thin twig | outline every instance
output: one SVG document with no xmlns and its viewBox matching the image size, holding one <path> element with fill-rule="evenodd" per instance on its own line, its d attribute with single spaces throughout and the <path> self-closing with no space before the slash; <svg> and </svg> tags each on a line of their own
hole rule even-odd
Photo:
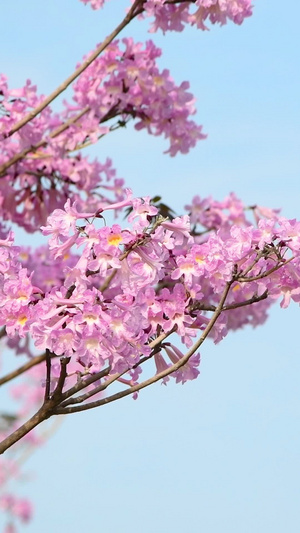
<svg viewBox="0 0 300 533">
<path fill-rule="evenodd" d="M 113 132 L 117 130 L 126 126 L 129 121 L 129 117 L 126 122 L 124 119 L 125 124 L 121 124 L 119 120 L 116 124 L 111 125 L 109 128 L 109 132 L 103 133 L 97 137 L 97 142 L 99 141 L 109 133 Z M 95 142 L 94 140 L 89 140 L 89 136 L 86 141 L 82 143 L 75 146 L 72 150 L 68 150 L 68 153 L 72 153 L 76 151 L 84 149 L 96 143 Z M 103 120 L 101 119 L 100 123 L 103 123 Z"/>
<path fill-rule="evenodd" d="M 62 394 L 62 401 L 63 401 L 68 398 L 79 392 L 90 385 L 106 376 L 110 373 L 111 367 L 109 366 L 103 370 L 97 373 L 88 375 L 88 377 L 77 382 L 74 386 L 67 390 Z"/>
<path fill-rule="evenodd" d="M 117 273 L 118 269 L 114 268 L 112 271 L 106 278 L 99 289 L 100 292 L 102 293 L 109 287 L 111 282 Z"/>
<path fill-rule="evenodd" d="M 223 307 L 223 311 L 226 311 L 231 310 L 250 305 L 254 303 L 256 303 L 265 299 L 268 297 L 268 290 L 266 289 L 263 294 L 259 296 L 255 294 L 250 298 L 241 302 L 237 302 L 232 304 L 227 305 Z M 200 302 L 195 302 L 188 308 L 191 313 L 198 310 L 205 311 L 210 311 L 214 312 L 216 310 L 216 306 L 203 304 Z"/>
<path fill-rule="evenodd" d="M 238 277 L 237 280 L 238 281 L 242 283 L 256 281 L 264 278 L 275 272 L 284 266 L 291 261 L 296 258 L 294 256 L 292 257 L 279 263 L 270 269 L 266 271 L 255 276 L 250 277 L 246 277 L 242 276 Z"/>
<path fill-rule="evenodd" d="M 71 359 L 70 357 L 61 357 L 60 361 L 61 365 L 61 369 L 60 374 L 57 385 L 51 397 L 51 400 L 57 402 L 61 400 L 63 387 L 67 376 L 67 366 Z"/>
<path fill-rule="evenodd" d="M 235 309 L 253 304 L 261 301 L 268 298 L 268 290 L 267 288 L 261 296 L 255 295 L 251 298 L 242 302 L 231 304 L 224 306 L 223 311 L 226 311 Z"/>
<path fill-rule="evenodd" d="M 46 348 L 46 377 L 45 388 L 44 401 L 45 403 L 48 399 L 49 401 L 50 394 L 51 374 L 51 353 L 48 348 L 47 350 Z"/>
<path fill-rule="evenodd" d="M 4 377 L 0 378 L 0 386 L 14 379 L 22 374 L 31 368 L 42 362 L 44 362 L 46 358 L 46 353 L 43 354 L 35 357 L 31 359 L 26 363 L 20 367 L 13 371 L 5 375 Z"/>
</svg>

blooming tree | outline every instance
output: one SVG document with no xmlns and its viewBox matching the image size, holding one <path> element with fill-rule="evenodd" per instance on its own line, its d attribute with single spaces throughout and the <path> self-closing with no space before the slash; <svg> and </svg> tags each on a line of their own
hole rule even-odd
<svg viewBox="0 0 300 533">
<path fill-rule="evenodd" d="M 15 531 L 14 519 L 30 520 L 31 503 L 5 490 L 8 480 L 20 476 L 19 457 L 41 444 L 47 436 L 38 430 L 45 420 L 102 406 L 130 395 L 136 399 L 140 390 L 158 381 L 184 383 L 199 376 L 200 348 L 208 337 L 219 343 L 229 332 L 248 324 L 255 326 L 265 323 L 269 306 L 279 299 L 281 307 L 287 307 L 291 301 L 300 302 L 300 222 L 285 219 L 278 211 L 257 206 L 246 207 L 233 193 L 222 201 L 195 196 L 185 208 L 185 214 L 179 216 L 158 197 L 137 198 L 117 175 L 111 160 L 91 161 L 83 149 L 133 121 L 137 130 L 145 129 L 151 135 L 164 135 L 168 143 L 167 154 L 186 153 L 206 136 L 192 118 L 195 112 L 194 101 L 187 82 L 176 85 L 168 70 L 161 70 L 156 62 L 162 51 L 150 40 L 143 44 L 130 39 L 116 40 L 123 29 L 135 18 L 150 18 L 150 31 L 182 31 L 189 23 L 204 31 L 209 24 L 241 23 L 253 13 L 249 0 L 134 0 L 112 33 L 79 63 L 75 71 L 48 97 L 39 96 L 37 89 L 28 79 L 24 87 L 12 89 L 4 75 L 0 77 L 0 211 L 0 321 L 2 342 L 16 354 L 26 355 L 26 362 L 0 377 L 1 386 L 23 377 L 17 385 L 12 384 L 10 394 L 22 405 L 16 413 L 2 413 L 0 452 L 8 452 L 2 457 L 0 479 L 2 490 L 0 505 L 10 515 L 7 531 Z M 34 250 L 14 241 L 13 224 L 23 227 L 29 233 L 40 231 L 45 238 L 45 245 Z M 54 112 L 50 104 L 71 84 L 73 93 L 60 112 Z M 101 8 L 106 0 L 81 0 L 94 9 Z M 118 218 L 110 225 L 106 222 L 111 213 Z"/>
</svg>

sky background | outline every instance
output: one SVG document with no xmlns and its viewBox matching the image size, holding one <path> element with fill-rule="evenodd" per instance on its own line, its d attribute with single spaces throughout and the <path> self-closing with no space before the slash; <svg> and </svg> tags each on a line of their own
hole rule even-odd
<svg viewBox="0 0 300 533">
<path fill-rule="evenodd" d="M 295 533 L 299 531 L 300 418 L 299 397 L 300 358 L 299 341 L 299 308 L 294 304 L 287 311 L 275 306 L 265 327 L 248 329 L 229 335 L 218 347 L 207 341 L 203 346 L 200 378 L 183 386 L 157 384 L 142 392 L 136 402 L 128 398 L 100 409 L 67 417 L 49 442 L 27 462 L 28 481 L 18 485 L 19 493 L 31 497 L 36 507 L 35 518 L 26 528 L 30 533 L 48 533 L 64 531 L 98 533 L 131 533 L 134 529 L 146 533 L 199 533 Z M 134 22 L 123 34 L 142 41 L 151 38 L 164 49 L 160 65 L 169 69 L 177 83 L 188 79 L 197 101 L 197 120 L 209 136 L 187 155 L 172 158 L 162 153 L 169 147 L 166 141 L 129 128 L 104 139 L 89 152 L 101 160 L 111 156 L 120 177 L 124 177 L 136 196 L 160 194 L 179 213 L 195 194 L 213 196 L 220 200 L 232 190 L 246 203 L 282 208 L 283 216 L 299 218 L 299 138 L 300 124 L 299 29 L 300 3 L 294 0 L 285 5 L 278 0 L 255 1 L 254 15 L 241 26 L 212 27 L 209 32 L 188 28 L 182 33 L 148 35 L 148 23 Z M 22 86 L 28 77 L 38 85 L 40 92 L 48 94 L 72 72 L 76 63 L 111 31 L 122 17 L 127 1 L 111 0 L 104 10 L 95 12 L 76 0 L 53 0 L 49 2 L 14 0 L 2 7 L 0 70 L 8 75 L 11 86 Z M 30 236 L 27 243 L 40 243 L 40 238 Z M 16 236 L 24 242 L 24 236 L 18 231 Z"/>
</svg>

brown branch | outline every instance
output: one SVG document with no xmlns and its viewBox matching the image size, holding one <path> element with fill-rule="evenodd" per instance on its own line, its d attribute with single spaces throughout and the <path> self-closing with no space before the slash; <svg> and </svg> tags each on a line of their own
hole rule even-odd
<svg viewBox="0 0 300 533">
<path fill-rule="evenodd" d="M 44 148 L 48 145 L 48 141 L 42 138 L 40 141 L 26 148 L 20 152 L 15 154 L 7 161 L 0 166 L 0 177 L 4 177 L 6 170 L 19 161 L 25 158 L 29 153 L 34 152 L 40 148 Z M 89 111 L 90 111 L 90 107 L 86 106 L 78 113 L 60 125 L 48 135 L 48 138 L 51 139 L 55 138 L 68 129 L 69 127 L 73 125 Z M 115 110 L 116 106 L 113 106 L 100 121 L 100 124 L 104 123 L 105 121 L 118 115 L 120 113 L 113 114 L 113 110 Z M 72 148 L 71 152 L 81 149 L 81 147 L 77 147 L 73 149 Z"/>
<path fill-rule="evenodd" d="M 10 447 L 21 439 L 26 435 L 33 429 L 43 421 L 48 418 L 48 406 L 49 402 L 47 402 L 26 422 L 10 435 L 6 438 L 0 443 L 0 454 L 4 453 Z"/>
<path fill-rule="evenodd" d="M 90 377 L 63 393 L 62 392 L 67 374 L 67 368 L 70 358 L 61 358 L 61 371 L 57 386 L 49 400 L 45 401 L 43 405 L 35 415 L 3 441 L 0 445 L 0 454 L 10 447 L 43 421 L 51 416 L 55 414 L 69 414 L 95 408 L 112 402 L 120 399 L 149 386 L 175 372 L 185 365 L 206 339 L 223 311 L 247 305 L 261 300 L 267 298 L 267 290 L 260 296 L 255 295 L 250 299 L 239 304 L 234 304 L 224 305 L 232 285 L 237 280 L 237 274 L 235 272 L 232 278 L 226 285 L 220 301 L 204 331 L 198 340 L 188 352 L 175 364 L 145 381 L 112 395 L 87 404 L 70 407 L 69 405 L 73 403 L 81 403 L 98 392 L 104 390 L 111 384 L 122 376 L 128 369 L 122 373 L 112 375 L 108 380 L 93 391 L 82 395 L 76 398 L 70 398 L 73 394 L 81 390 L 98 379 L 100 374 L 104 375 L 109 372 L 109 368 L 97 374 Z M 155 347 L 174 331 L 174 327 L 171 332 L 165 333 L 150 343 L 150 347 Z M 280 264 L 267 272 L 270 273 L 284 264 Z M 245 281 L 251 281 L 247 277 Z"/>
<path fill-rule="evenodd" d="M 270 269 L 266 271 L 255 276 L 250 277 L 242 276 L 237 277 L 236 280 L 242 283 L 254 281 L 256 281 L 264 278 L 275 272 L 293 260 L 296 257 L 292 257 L 279 263 Z"/>
<path fill-rule="evenodd" d="M 44 401 L 41 407 L 33 416 L 10 435 L 0 443 L 0 454 L 4 453 L 10 447 L 21 439 L 42 422 L 54 414 L 54 408 L 60 403 L 62 396 L 62 391 L 67 375 L 67 366 L 70 360 L 68 357 L 61 357 L 61 370 L 57 385 L 51 397 L 46 401 Z"/>
<path fill-rule="evenodd" d="M 105 372 L 109 372 L 109 368 L 96 375 L 90 376 L 84 383 L 80 383 L 70 389 L 64 393 L 62 392 L 66 377 L 67 377 L 67 366 L 71 358 L 63 357 L 61 360 L 61 370 L 57 386 L 52 395 L 33 416 L 20 427 L 0 443 L 0 454 L 4 453 L 10 447 L 21 439 L 33 429 L 45 420 L 56 414 L 56 408 L 61 402 L 63 400 L 68 397 L 68 394 L 73 394 L 90 384 L 97 379 L 99 379 L 99 374 L 104 374 Z M 151 347 L 154 347 L 174 331 L 174 328 L 169 332 L 161 335 L 156 339 L 150 343 Z M 119 375 L 115 375 L 110 378 L 111 383 L 117 379 Z"/>
<path fill-rule="evenodd" d="M 108 375 L 111 369 L 110 365 L 108 367 L 101 371 L 97 373 L 89 375 L 86 379 L 83 379 L 77 382 L 76 385 L 65 391 L 62 395 L 61 401 L 63 401 L 68 398 L 79 392 L 83 389 L 102 378 Z"/>
<path fill-rule="evenodd" d="M 34 118 L 40 113 L 55 99 L 63 92 L 64 92 L 71 83 L 103 52 L 112 41 L 130 22 L 141 10 L 137 8 L 142 2 L 142 0 L 135 0 L 135 1 L 123 20 L 83 63 L 56 89 L 46 98 L 43 101 L 43 102 L 24 117 L 11 129 L 7 136 L 7 137 L 11 136 Z"/>
<path fill-rule="evenodd" d="M 259 296 L 255 294 L 254 296 L 249 299 L 242 302 L 231 304 L 224 306 L 223 310 L 226 311 L 250 305 L 261 301 L 268 298 L 268 290 L 266 289 L 263 294 Z"/>
<path fill-rule="evenodd" d="M 56 403 L 57 403 L 61 400 L 62 396 L 62 392 L 66 377 L 67 377 L 67 366 L 71 359 L 70 357 L 63 357 L 60 359 L 61 367 L 60 376 L 59 376 L 57 385 L 50 399 Z"/>
<path fill-rule="evenodd" d="M 102 294 L 109 286 L 111 282 L 117 273 L 118 269 L 114 268 L 112 271 L 106 278 L 99 289 L 99 290 Z"/>
<path fill-rule="evenodd" d="M 243 277 L 245 277 L 254 267 L 258 262 L 260 259 L 264 257 L 264 255 L 262 251 L 258 252 L 255 258 L 252 263 L 248 266 L 244 272 L 241 271 L 240 274 L 240 276 L 243 272 Z M 239 280 L 240 282 L 240 277 L 236 276 L 236 281 Z"/>
<path fill-rule="evenodd" d="M 46 353 L 43 354 L 35 357 L 31 359 L 26 363 L 17 369 L 7 374 L 1 378 L 0 379 L 0 386 L 14 379 L 22 374 L 34 366 L 35 366 L 46 360 Z"/>
<path fill-rule="evenodd" d="M 45 389 L 44 402 L 48 401 L 50 396 L 51 374 L 51 353 L 48 348 L 47 350 L 46 348 L 46 376 Z"/>
<path fill-rule="evenodd" d="M 45 148 L 48 144 L 48 140 L 42 139 L 38 142 L 30 146 L 15 154 L 7 161 L 0 166 L 0 177 L 5 176 L 6 171 L 13 165 L 26 157 L 29 153 L 35 152 L 40 148 Z M 73 125 L 89 111 L 91 107 L 87 106 L 76 115 L 70 118 L 59 126 L 48 135 L 49 140 L 55 138 L 68 129 L 72 125 Z M 118 109 L 118 104 L 116 104 L 99 120 L 99 124 L 102 124 L 107 121 L 120 115 L 123 111 Z M 70 153 L 82 149 L 93 143 L 90 141 L 86 141 L 67 152 Z M 121 126 L 115 125 L 110 128 L 111 132 Z M 105 135 L 103 134 L 97 139 L 99 140 Z M 43 153 L 44 157 L 48 157 L 48 155 Z"/>
<path fill-rule="evenodd" d="M 227 305 L 223 307 L 223 311 L 226 311 L 231 310 L 250 305 L 257 302 L 261 301 L 267 298 L 268 296 L 268 290 L 265 290 L 263 294 L 259 296 L 255 294 L 255 295 L 248 299 L 241 302 L 235 302 L 237 303 Z M 206 311 L 213 311 L 213 313 L 216 309 L 216 306 L 203 304 L 200 302 L 195 302 L 195 303 L 191 305 L 188 309 L 191 313 L 197 310 Z"/>
<path fill-rule="evenodd" d="M 126 126 L 130 119 L 128 118 L 125 120 L 124 118 L 124 124 L 119 121 L 115 124 L 109 127 L 109 131 L 105 133 L 100 134 L 98 137 L 96 142 L 100 141 L 100 140 L 108 134 Z M 89 135 L 87 139 L 87 140 L 75 146 L 72 150 L 68 150 L 68 153 L 72 153 L 76 151 L 84 149 L 96 143 L 94 142 L 96 141 L 89 140 Z M 103 123 L 102 119 L 99 123 Z M 120 113 L 116 114 L 114 118 L 119 114 Z"/>
</svg>

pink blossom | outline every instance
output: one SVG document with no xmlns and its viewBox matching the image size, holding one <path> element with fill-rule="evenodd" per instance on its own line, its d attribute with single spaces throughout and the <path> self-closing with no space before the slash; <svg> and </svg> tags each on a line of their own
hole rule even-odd
<svg viewBox="0 0 300 533">
<path fill-rule="evenodd" d="M 200 372 L 197 368 L 200 364 L 200 353 L 195 353 L 181 368 L 171 375 L 176 379 L 176 383 L 181 382 L 183 385 L 187 380 L 192 380 L 197 378 Z M 172 363 L 173 364 L 177 364 L 185 355 L 175 346 L 171 344 L 166 343 L 163 347 Z"/>
<path fill-rule="evenodd" d="M 134 229 L 141 230 L 149 225 L 149 219 L 154 216 L 158 213 L 158 209 L 150 204 L 150 197 L 146 197 L 142 198 L 137 198 L 133 200 L 132 205 L 132 211 L 128 217 L 128 222 L 132 222 L 138 216 L 138 222 Z"/>
</svg>

